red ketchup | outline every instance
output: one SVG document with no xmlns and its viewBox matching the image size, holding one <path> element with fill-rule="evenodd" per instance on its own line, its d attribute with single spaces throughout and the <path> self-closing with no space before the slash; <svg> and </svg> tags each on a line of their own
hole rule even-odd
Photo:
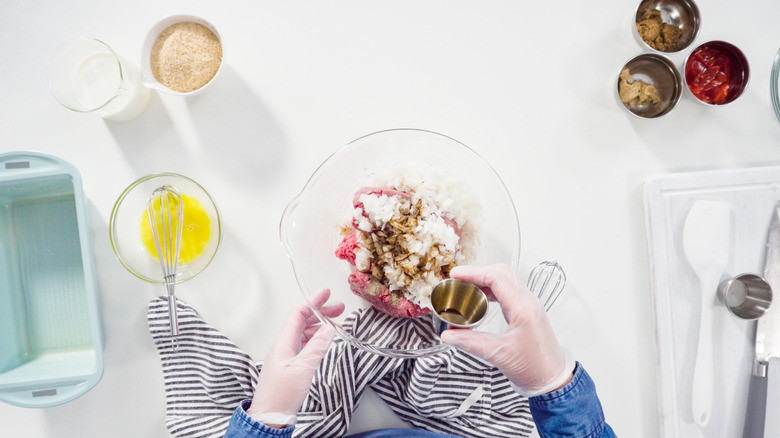
<svg viewBox="0 0 780 438">
<path fill-rule="evenodd" d="M 733 73 L 731 61 L 727 55 L 719 50 L 708 47 L 703 47 L 694 51 L 687 61 L 685 71 L 686 81 L 690 90 L 697 98 L 706 103 L 713 104 L 719 104 L 725 101 L 731 88 Z"/>
</svg>

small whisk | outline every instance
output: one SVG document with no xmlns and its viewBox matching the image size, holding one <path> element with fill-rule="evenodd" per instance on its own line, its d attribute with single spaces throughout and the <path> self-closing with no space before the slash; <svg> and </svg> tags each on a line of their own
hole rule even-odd
<svg viewBox="0 0 780 438">
<path fill-rule="evenodd" d="M 558 299 L 565 286 L 566 276 L 561 266 L 556 261 L 543 261 L 532 269 L 528 281 L 528 288 L 538 297 L 544 308 L 548 312 Z"/>
<path fill-rule="evenodd" d="M 170 331 L 175 351 L 178 346 L 178 324 L 174 289 L 176 281 L 176 275 L 181 243 L 183 220 L 183 201 L 177 189 L 169 185 L 165 185 L 154 190 L 147 203 L 147 214 L 150 225 L 155 246 L 160 263 L 167 292 L 170 323 Z"/>
</svg>

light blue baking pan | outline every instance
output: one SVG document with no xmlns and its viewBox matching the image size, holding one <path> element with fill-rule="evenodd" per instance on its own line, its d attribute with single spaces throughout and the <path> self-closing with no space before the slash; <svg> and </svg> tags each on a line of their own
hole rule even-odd
<svg viewBox="0 0 780 438">
<path fill-rule="evenodd" d="M 31 152 L 0 153 L 0 400 L 21 407 L 49 407 L 68 402 L 87 392 L 99 382 L 103 373 L 103 338 L 97 287 L 86 205 L 80 175 L 74 166 L 54 156 Z"/>
</svg>

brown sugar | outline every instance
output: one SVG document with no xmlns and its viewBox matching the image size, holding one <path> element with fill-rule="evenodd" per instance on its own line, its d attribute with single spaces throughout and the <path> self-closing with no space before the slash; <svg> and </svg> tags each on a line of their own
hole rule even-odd
<svg viewBox="0 0 780 438">
<path fill-rule="evenodd" d="M 151 66 L 152 72 L 156 79 L 166 87 L 179 92 L 189 92 L 197 90 L 207 84 L 217 72 L 222 61 L 222 49 L 220 41 L 214 33 L 206 27 L 200 24 L 192 22 L 184 22 L 174 24 L 166 28 L 158 37 L 151 51 Z"/>
<path fill-rule="evenodd" d="M 631 107 L 642 106 L 649 104 L 657 104 L 662 101 L 655 87 L 640 80 L 633 79 L 628 68 L 624 68 L 620 73 L 619 92 L 620 98 L 623 103 Z"/>
<path fill-rule="evenodd" d="M 643 41 L 653 48 L 660 51 L 665 52 L 674 51 L 682 35 L 682 30 L 678 27 L 674 25 L 663 23 L 660 11 L 656 10 L 649 10 L 643 12 L 637 24 L 637 30 Z"/>
</svg>

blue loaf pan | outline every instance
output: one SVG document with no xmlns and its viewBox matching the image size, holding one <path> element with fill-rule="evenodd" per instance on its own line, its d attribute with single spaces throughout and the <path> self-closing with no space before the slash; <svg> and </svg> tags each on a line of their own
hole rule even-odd
<svg viewBox="0 0 780 438">
<path fill-rule="evenodd" d="M 103 373 L 103 338 L 96 276 L 88 223 L 88 216 L 80 175 L 74 166 L 56 157 L 34 152 L 0 153 L 0 400 L 21 407 L 49 407 L 68 402 L 84 394 L 98 383 Z"/>
</svg>

